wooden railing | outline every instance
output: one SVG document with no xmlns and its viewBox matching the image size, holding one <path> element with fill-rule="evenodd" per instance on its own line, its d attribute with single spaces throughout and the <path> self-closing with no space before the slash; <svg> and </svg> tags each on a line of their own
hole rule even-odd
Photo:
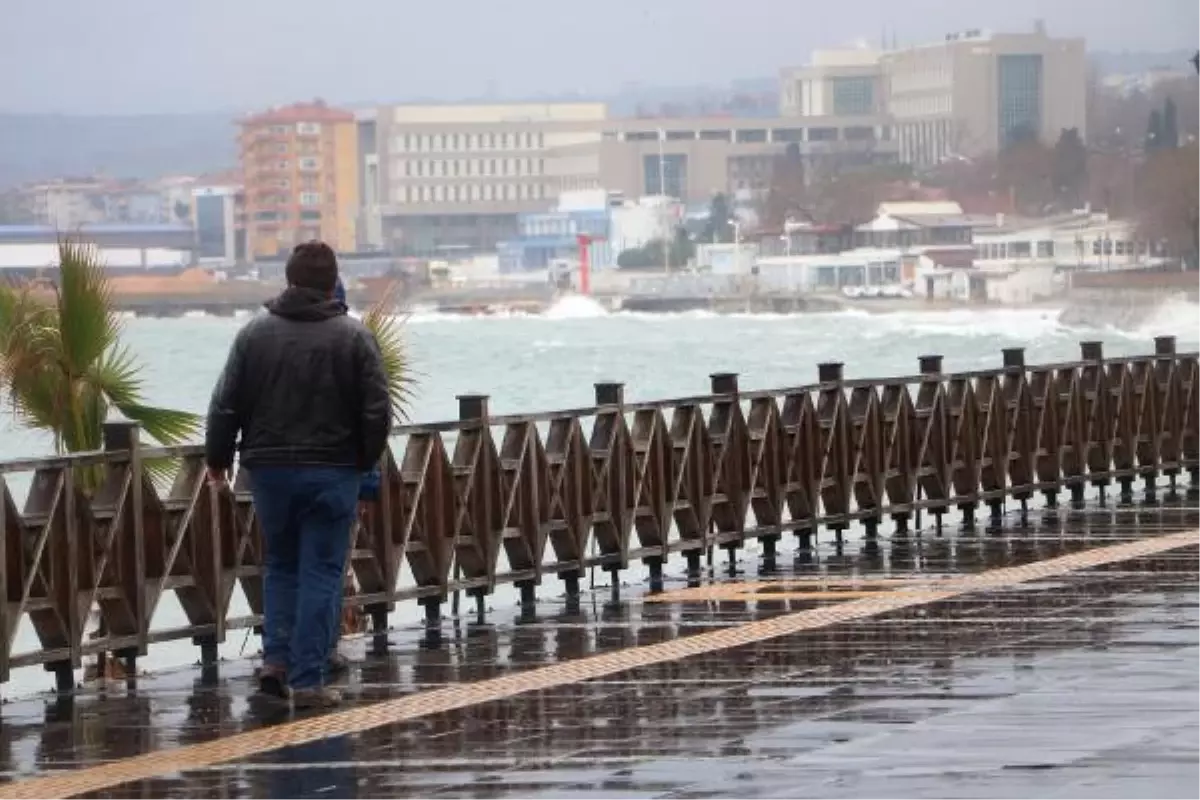
<svg viewBox="0 0 1200 800">
<path fill-rule="evenodd" d="M 690 574 L 698 574 L 703 554 L 758 539 L 765 560 L 774 560 L 779 539 L 790 531 L 806 549 L 821 527 L 840 533 L 856 522 L 872 537 L 886 516 L 902 531 L 922 509 L 937 518 L 956 508 L 970 526 L 981 502 L 1000 520 L 1006 501 L 1041 493 L 1052 506 L 1062 491 L 1082 503 L 1086 487 L 1117 483 L 1126 500 L 1139 476 L 1152 493 L 1160 477 L 1186 472 L 1197 482 L 1198 354 L 1176 353 L 1174 337 L 1158 337 L 1153 356 L 1105 359 L 1099 342 L 1084 342 L 1079 362 L 1026 367 L 1022 349 L 1005 349 L 1000 369 L 943 375 L 940 355 L 920 358 L 919 374 L 888 379 L 844 380 L 841 363 L 820 364 L 817 384 L 743 393 L 734 374 L 713 375 L 710 395 L 626 404 L 621 383 L 596 384 L 594 406 L 532 415 L 489 416 L 487 396 L 461 396 L 458 421 L 403 427 L 384 462 L 381 501 L 353 531 L 349 564 L 358 592 L 348 602 L 367 611 L 377 633 L 385 630 L 395 602 L 416 599 L 436 627 L 442 603 L 462 590 L 481 599 L 501 584 L 513 584 L 529 604 L 542 577 L 558 576 L 573 599 L 589 566 L 618 572 L 639 559 L 647 566 L 652 591 L 661 587 L 663 565 L 673 553 L 682 553 Z M 43 663 L 66 688 L 87 654 L 113 653 L 132 661 L 157 641 L 191 638 L 209 664 L 229 630 L 256 625 L 262 608 L 262 548 L 245 472 L 223 491 L 206 484 L 202 447 L 146 448 L 130 423 L 106 425 L 104 452 L 0 463 L 0 566 L 1 682 L 16 667 Z M 149 623 L 166 592 L 175 592 L 186 617 L 185 626 L 153 631 Z M 145 467 L 146 460 L 169 457 L 179 464 L 169 488 L 157 489 Z M 13 653 L 16 626 L 27 616 L 40 643 L 34 652 Z M 33 473 L 23 510 L 13 501 L 6 478 L 17 472 Z M 229 609 L 236 584 L 248 600 L 252 616 L 233 618 Z M 85 637 L 85 623 L 98 608 L 100 633 Z M 406 564 L 412 581 L 400 580 Z"/>
</svg>

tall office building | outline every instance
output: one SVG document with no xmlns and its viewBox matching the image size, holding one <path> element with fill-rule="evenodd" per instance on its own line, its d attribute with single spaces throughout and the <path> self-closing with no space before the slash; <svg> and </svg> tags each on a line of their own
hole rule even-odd
<svg viewBox="0 0 1200 800">
<path fill-rule="evenodd" d="M 359 201 L 356 117 L 351 112 L 332 108 L 319 101 L 274 108 L 241 121 L 240 150 L 244 186 L 247 248 L 250 259 L 286 254 L 297 242 L 320 238 L 339 251 L 353 251 L 356 247 L 356 227 Z"/>
<path fill-rule="evenodd" d="M 972 157 L 999 151 L 1015 137 L 1032 134 L 1049 144 L 1055 142 L 1063 129 L 1074 128 L 1086 139 L 1086 56 L 1083 38 L 1050 38 L 1039 23 L 1033 32 L 996 34 L 976 29 L 946 36 L 945 41 L 883 53 L 880 60 L 887 99 L 887 110 L 893 119 L 902 160 L 921 166 L 933 164 L 951 155 Z"/>
</svg>

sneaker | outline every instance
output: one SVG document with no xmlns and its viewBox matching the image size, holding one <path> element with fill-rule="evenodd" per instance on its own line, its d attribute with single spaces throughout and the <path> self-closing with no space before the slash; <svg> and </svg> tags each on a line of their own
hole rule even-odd
<svg viewBox="0 0 1200 800">
<path fill-rule="evenodd" d="M 313 709 L 327 709 L 336 707 L 342 703 L 342 696 L 337 690 L 326 687 L 312 687 L 310 688 L 295 689 L 291 691 L 292 706 L 296 709 L 302 710 Z"/>
<path fill-rule="evenodd" d="M 256 679 L 259 693 L 268 697 L 281 700 L 287 700 L 289 696 L 285 668 L 273 665 L 265 664 L 256 671 Z"/>
</svg>

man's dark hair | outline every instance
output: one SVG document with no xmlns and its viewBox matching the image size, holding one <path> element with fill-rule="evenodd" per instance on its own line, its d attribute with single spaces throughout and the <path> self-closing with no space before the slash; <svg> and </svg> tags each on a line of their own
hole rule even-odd
<svg viewBox="0 0 1200 800">
<path fill-rule="evenodd" d="M 332 293 L 336 285 L 338 277 L 338 267 L 336 255 L 331 247 L 322 241 L 312 240 L 295 246 L 287 262 L 285 274 L 289 285 Z"/>
</svg>

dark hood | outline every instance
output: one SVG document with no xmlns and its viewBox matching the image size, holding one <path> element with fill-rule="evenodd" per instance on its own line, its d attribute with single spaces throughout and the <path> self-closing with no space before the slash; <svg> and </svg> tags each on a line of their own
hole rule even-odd
<svg viewBox="0 0 1200 800">
<path fill-rule="evenodd" d="M 318 322 L 347 314 L 347 308 L 344 302 L 325 293 L 311 289 L 296 287 L 288 287 L 279 296 L 265 303 L 265 307 L 273 314 L 289 319 L 305 322 Z"/>
</svg>

